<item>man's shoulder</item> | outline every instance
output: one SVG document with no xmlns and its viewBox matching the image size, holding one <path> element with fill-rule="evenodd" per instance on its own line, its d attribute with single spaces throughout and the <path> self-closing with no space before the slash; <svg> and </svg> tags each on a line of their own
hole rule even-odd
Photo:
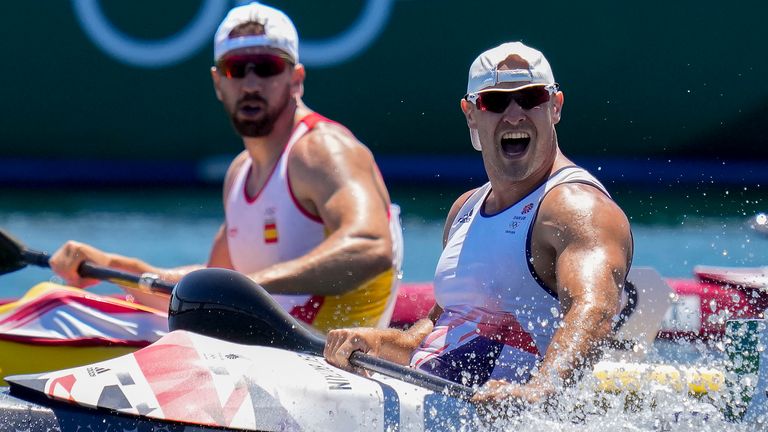
<svg viewBox="0 0 768 432">
<path fill-rule="evenodd" d="M 249 155 L 247 151 L 243 150 L 232 160 L 227 170 L 226 177 L 227 179 L 235 175 L 246 161 L 249 159 Z"/>
<path fill-rule="evenodd" d="M 230 164 L 228 168 L 225 176 L 224 187 L 224 193 L 225 199 L 228 194 L 235 180 L 237 174 L 240 170 L 244 163 L 249 160 L 249 156 L 248 152 L 244 150 L 235 157 Z"/>
<path fill-rule="evenodd" d="M 591 210 L 598 208 L 609 207 L 619 208 L 611 197 L 602 189 L 598 185 L 586 182 L 566 182 L 558 184 L 549 191 L 545 196 L 541 204 L 541 211 L 567 215 L 576 212 Z"/>
<path fill-rule="evenodd" d="M 548 226 L 557 231 L 575 233 L 579 232 L 585 235 L 597 231 L 607 232 L 624 231 L 624 228 L 629 226 L 628 219 L 619 205 L 595 185 L 584 183 L 563 183 L 552 189 L 545 197 L 541 204 L 536 221 L 538 226 Z"/>
<path fill-rule="evenodd" d="M 469 190 L 461 194 L 454 202 L 451 207 L 449 211 L 449 215 L 452 214 L 454 215 L 458 213 L 460 209 L 464 206 L 477 191 L 482 188 L 478 187 Z"/>
<path fill-rule="evenodd" d="M 372 163 L 374 159 L 369 149 L 361 142 L 344 126 L 335 122 L 320 122 L 315 125 L 295 143 L 289 155 L 289 165 L 295 165 L 314 166 L 321 169 L 330 169 L 336 164 L 345 160 Z"/>
<path fill-rule="evenodd" d="M 330 147 L 341 145 L 352 146 L 360 146 L 365 147 L 355 136 L 350 130 L 343 125 L 339 123 L 331 121 L 323 121 L 316 124 L 305 134 L 297 141 L 296 146 Z"/>
</svg>

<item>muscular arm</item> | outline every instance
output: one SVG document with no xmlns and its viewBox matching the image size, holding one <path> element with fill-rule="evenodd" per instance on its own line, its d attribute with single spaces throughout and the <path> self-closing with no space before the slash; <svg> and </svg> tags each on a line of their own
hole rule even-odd
<svg viewBox="0 0 768 432">
<path fill-rule="evenodd" d="M 611 336 L 613 316 L 619 311 L 621 292 L 632 256 L 632 242 L 628 220 L 616 204 L 590 186 L 582 185 L 562 185 L 551 191 L 542 205 L 533 234 L 532 251 L 536 271 L 548 285 L 556 287 L 563 316 L 561 325 L 555 333 L 537 373 L 525 386 L 511 386 L 500 381 L 490 382 L 476 400 L 483 401 L 517 398 L 529 401 L 537 401 L 555 393 L 562 383 L 570 383 L 578 370 L 589 367 L 598 357 L 601 344 Z"/>
<path fill-rule="evenodd" d="M 353 290 L 392 266 L 392 243 L 388 223 L 389 198 L 370 152 L 350 135 L 342 132 L 336 125 L 321 125 L 296 143 L 290 156 L 288 168 L 291 187 L 301 206 L 307 211 L 318 216 L 322 221 L 328 234 L 322 242 L 304 256 L 277 264 L 250 275 L 271 293 L 337 295 Z"/>
</svg>

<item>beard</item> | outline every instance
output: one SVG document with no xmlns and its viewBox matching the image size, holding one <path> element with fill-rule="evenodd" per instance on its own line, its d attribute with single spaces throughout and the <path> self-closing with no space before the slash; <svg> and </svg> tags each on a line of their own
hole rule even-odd
<svg viewBox="0 0 768 432">
<path fill-rule="evenodd" d="M 243 96 L 237 103 L 235 108 L 230 115 L 233 126 L 240 135 L 244 137 L 261 137 L 269 135 L 272 131 L 275 123 L 280 115 L 285 111 L 290 101 L 290 90 L 287 86 L 285 91 L 275 107 L 271 110 L 267 101 L 261 96 L 257 94 L 251 94 Z M 249 102 L 254 102 L 261 103 L 265 107 L 263 115 L 258 119 L 242 119 L 237 116 L 238 110 L 241 105 Z"/>
</svg>

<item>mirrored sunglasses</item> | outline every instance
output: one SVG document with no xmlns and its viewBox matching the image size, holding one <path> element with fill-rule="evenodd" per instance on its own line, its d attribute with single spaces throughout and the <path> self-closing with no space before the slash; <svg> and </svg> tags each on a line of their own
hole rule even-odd
<svg viewBox="0 0 768 432">
<path fill-rule="evenodd" d="M 481 110 L 496 113 L 503 113 L 508 107 L 510 103 L 514 100 L 516 104 L 526 111 L 548 102 L 551 98 L 552 94 L 558 90 L 557 84 L 545 86 L 534 86 L 512 91 L 489 91 L 467 95 L 466 99 L 474 104 Z"/>
<path fill-rule="evenodd" d="M 223 76 L 230 78 L 244 78 L 249 71 L 253 72 L 258 76 L 262 78 L 268 78 L 279 74 L 285 71 L 289 64 L 292 65 L 290 61 L 278 55 L 277 54 L 250 54 L 226 56 L 219 60 L 216 65 L 218 72 Z"/>
</svg>

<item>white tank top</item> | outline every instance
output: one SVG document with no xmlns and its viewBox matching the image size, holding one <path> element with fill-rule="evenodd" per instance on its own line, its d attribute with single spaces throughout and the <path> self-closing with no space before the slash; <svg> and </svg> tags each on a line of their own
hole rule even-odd
<svg viewBox="0 0 768 432">
<path fill-rule="evenodd" d="M 322 220 L 303 209 L 290 188 L 288 166 L 289 154 L 297 141 L 321 122 L 338 124 L 316 113 L 312 113 L 303 118 L 296 126 L 273 170 L 262 189 L 254 197 L 248 196 L 246 186 L 251 170 L 250 158 L 237 171 L 225 205 L 229 255 L 234 269 L 243 273 L 253 273 L 278 263 L 301 257 L 319 245 L 328 236 Z M 387 326 L 393 310 L 399 284 L 402 259 L 402 235 L 399 218 L 399 208 L 393 204 L 390 209 L 390 227 L 393 244 L 393 267 L 354 290 L 337 296 L 299 295 L 273 295 L 276 301 L 295 317 L 325 331 L 335 328 L 359 326 Z"/>
<path fill-rule="evenodd" d="M 491 187 L 488 182 L 472 194 L 461 208 L 452 224 L 447 242 L 437 265 L 434 282 L 436 303 L 444 310 L 433 331 L 414 353 L 411 364 L 451 380 L 471 384 L 480 384 L 490 378 L 511 380 L 521 382 L 527 380 L 536 364 L 544 356 L 555 330 L 554 324 L 560 319 L 560 305 L 556 293 L 539 282 L 530 263 L 530 240 L 532 228 L 540 205 L 547 192 L 559 184 L 579 182 L 592 185 L 608 195 L 604 187 L 589 172 L 575 166 L 560 169 L 530 194 L 510 207 L 494 215 L 486 215 L 482 209 Z"/>
<path fill-rule="evenodd" d="M 254 197 L 248 196 L 246 186 L 251 170 L 251 163 L 250 159 L 243 163 L 236 175 L 226 202 L 227 239 L 231 261 L 235 270 L 245 273 L 254 273 L 275 264 L 297 258 L 304 255 L 317 246 L 325 238 L 324 225 L 320 219 L 304 211 L 297 202 L 289 185 L 288 172 L 288 156 L 294 144 L 310 129 L 305 122 L 300 122 L 295 128 L 277 163 L 262 189 Z M 288 310 L 295 306 L 303 304 L 309 299 L 310 295 L 273 295 L 276 301 Z"/>
</svg>

